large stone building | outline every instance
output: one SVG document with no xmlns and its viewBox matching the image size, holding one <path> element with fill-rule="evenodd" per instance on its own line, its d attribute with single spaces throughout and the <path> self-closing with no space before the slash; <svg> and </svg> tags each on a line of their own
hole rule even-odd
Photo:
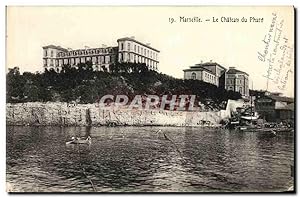
<svg viewBox="0 0 300 198">
<path fill-rule="evenodd" d="M 229 70 L 219 64 L 211 61 L 209 62 L 197 64 L 194 66 L 190 66 L 190 68 L 188 69 L 183 70 L 184 72 L 184 79 L 191 79 L 203 81 L 217 86 L 222 87 L 227 90 L 231 90 L 237 92 L 238 92 L 244 97 L 249 97 L 249 75 L 246 73 L 242 71 L 238 70 L 233 67 L 229 67 Z"/>
<path fill-rule="evenodd" d="M 58 46 L 52 45 L 48 45 L 43 47 L 43 62 L 44 68 L 49 70 L 53 69 L 58 72 L 60 72 L 63 65 L 68 65 L 75 66 L 81 63 L 91 62 L 93 64 L 93 68 L 98 71 L 109 70 L 109 65 L 118 62 L 143 63 L 147 65 L 149 69 L 158 70 L 159 59 L 158 58 L 159 50 L 156 49 L 150 46 L 150 44 L 145 44 L 134 39 L 134 37 L 126 37 L 117 40 L 119 46 L 113 47 L 107 47 L 95 48 L 75 49 L 77 50 L 68 49 Z"/>
<path fill-rule="evenodd" d="M 239 92 L 242 96 L 247 97 L 249 97 L 249 75 L 245 72 L 238 70 L 234 67 L 229 67 L 229 69 L 226 73 L 225 78 L 225 89 L 227 90 L 231 90 L 237 92 Z"/>
<path fill-rule="evenodd" d="M 132 37 L 131 38 L 125 37 L 127 38 L 122 38 L 117 40 L 118 44 L 118 62 L 145 63 L 150 68 L 148 69 L 158 70 L 158 62 L 159 64 L 158 57 L 159 51 L 156 49 L 151 47 L 149 43 L 145 44 L 142 43 L 136 40 Z"/>
<path fill-rule="evenodd" d="M 211 61 L 211 62 L 197 64 L 194 66 L 190 66 L 190 68 L 188 69 L 183 70 L 184 72 L 184 79 L 191 79 L 203 81 L 208 83 L 213 84 L 219 87 L 224 85 L 224 83 L 226 68 L 225 68 L 219 64 Z"/>
</svg>

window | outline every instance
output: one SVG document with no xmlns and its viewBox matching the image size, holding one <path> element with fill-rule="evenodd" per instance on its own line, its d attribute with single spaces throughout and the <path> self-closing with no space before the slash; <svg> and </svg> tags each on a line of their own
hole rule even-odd
<svg viewBox="0 0 300 198">
<path fill-rule="evenodd" d="M 97 57 L 92 57 L 92 61 L 94 65 L 95 63 L 96 65 Z"/>
<path fill-rule="evenodd" d="M 123 60 L 122 54 L 120 52 L 120 62 L 124 61 Z"/>
<path fill-rule="evenodd" d="M 146 57 L 146 49 L 144 49 L 144 54 Z"/>
<path fill-rule="evenodd" d="M 136 52 L 136 45 L 134 45 L 134 52 Z"/>
<path fill-rule="evenodd" d="M 123 43 L 121 43 L 121 50 L 123 50 Z"/>
<path fill-rule="evenodd" d="M 130 43 L 128 43 L 128 51 L 130 51 Z"/>
<path fill-rule="evenodd" d="M 53 59 L 50 60 L 50 65 L 53 66 Z"/>
<path fill-rule="evenodd" d="M 196 80 L 196 73 L 193 72 L 191 76 L 191 79 Z"/>
<path fill-rule="evenodd" d="M 106 56 L 105 58 L 105 62 L 106 64 L 110 62 L 110 56 Z"/>
<path fill-rule="evenodd" d="M 241 87 L 239 87 L 239 93 L 242 94 L 243 94 L 243 88 Z"/>
<path fill-rule="evenodd" d="M 53 51 L 51 49 L 51 57 L 53 57 Z"/>
<path fill-rule="evenodd" d="M 140 47 L 138 45 L 138 53 L 140 53 Z"/>
<path fill-rule="evenodd" d="M 47 50 L 45 50 L 45 56 L 47 56 Z"/>
</svg>

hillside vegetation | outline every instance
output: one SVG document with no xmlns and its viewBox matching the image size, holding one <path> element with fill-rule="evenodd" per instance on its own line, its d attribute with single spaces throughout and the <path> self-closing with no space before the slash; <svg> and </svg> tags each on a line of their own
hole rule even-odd
<svg viewBox="0 0 300 198">
<path fill-rule="evenodd" d="M 94 103 L 107 94 L 115 95 L 122 94 L 126 95 L 131 99 L 136 95 L 147 95 L 152 94 L 161 96 L 164 95 L 196 95 L 196 101 L 205 104 L 209 103 L 215 108 L 219 108 L 229 99 L 237 99 L 241 98 L 241 94 L 234 92 L 225 90 L 217 87 L 211 84 L 196 80 L 188 80 L 178 79 L 152 70 L 148 70 L 145 64 L 119 63 L 110 66 L 110 72 L 98 71 L 94 71 L 90 62 L 85 64 L 79 64 L 77 68 L 65 65 L 60 73 L 56 73 L 54 70 L 46 71 L 43 73 L 35 73 L 25 72 L 21 75 L 18 68 L 9 69 L 7 76 L 7 102 L 11 103 L 28 102 L 67 102 L 76 101 L 79 103 Z"/>
</svg>

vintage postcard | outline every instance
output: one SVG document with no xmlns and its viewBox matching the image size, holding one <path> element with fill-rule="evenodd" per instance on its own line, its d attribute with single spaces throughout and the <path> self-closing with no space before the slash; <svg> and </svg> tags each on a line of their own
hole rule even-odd
<svg viewBox="0 0 300 198">
<path fill-rule="evenodd" d="M 91 193 L 140 192 L 144 193 L 211 192 L 295 192 L 295 86 L 295 8 L 290 6 L 6 6 L 6 190 L 11 193 L 26 192 L 74 192 Z"/>
</svg>

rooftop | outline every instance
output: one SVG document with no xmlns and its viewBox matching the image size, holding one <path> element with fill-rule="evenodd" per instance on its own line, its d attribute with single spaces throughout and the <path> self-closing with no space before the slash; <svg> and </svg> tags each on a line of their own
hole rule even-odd
<svg viewBox="0 0 300 198">
<path fill-rule="evenodd" d="M 45 46 L 41 47 L 44 49 L 48 48 L 52 48 L 65 51 L 69 51 L 67 49 L 63 48 L 60 46 L 50 45 Z"/>
<path fill-rule="evenodd" d="M 294 103 L 293 103 L 286 105 L 287 106 L 276 108 L 279 110 L 287 110 L 294 111 L 295 110 Z"/>
<path fill-rule="evenodd" d="M 208 62 L 204 63 L 199 63 L 194 66 L 193 66 L 190 68 L 198 67 L 213 66 L 218 66 L 225 70 L 228 70 L 226 68 L 215 62 Z"/>
<path fill-rule="evenodd" d="M 248 77 L 249 75 L 247 73 L 239 70 L 235 69 L 235 67 L 229 67 L 229 71 L 228 69 L 227 74 L 238 74 L 238 73 L 247 75 Z"/>
<path fill-rule="evenodd" d="M 205 71 L 214 75 L 215 75 L 213 72 L 203 67 L 199 66 L 197 67 L 190 67 L 189 69 L 185 69 L 182 71 Z"/>
<path fill-rule="evenodd" d="M 153 50 L 157 52 L 161 52 L 160 51 L 154 48 L 149 45 L 148 45 L 136 40 L 132 37 L 133 38 L 129 37 L 123 37 L 125 38 L 121 38 L 117 40 L 117 42 L 122 41 L 132 41 L 144 46 Z"/>
<path fill-rule="evenodd" d="M 266 96 L 267 97 L 268 97 L 276 101 L 278 101 L 292 103 L 294 102 L 294 98 L 289 97 L 281 96 L 271 94 Z"/>
</svg>

